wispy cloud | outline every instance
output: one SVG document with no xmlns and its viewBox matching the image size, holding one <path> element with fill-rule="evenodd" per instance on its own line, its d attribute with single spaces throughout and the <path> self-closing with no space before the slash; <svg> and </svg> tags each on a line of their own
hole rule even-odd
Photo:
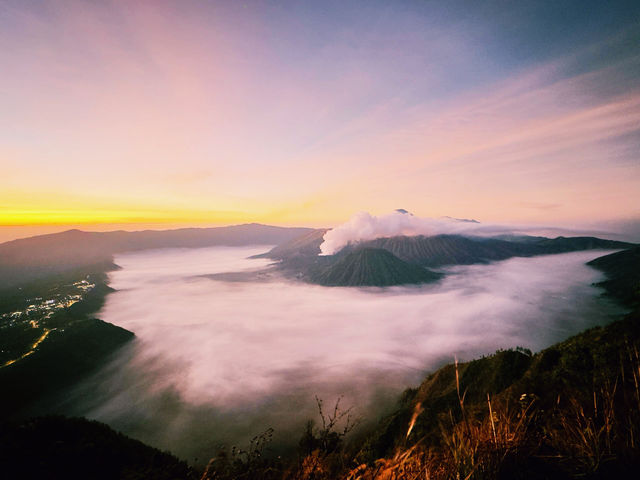
<svg viewBox="0 0 640 480">
<path fill-rule="evenodd" d="M 247 212 L 240 220 L 336 222 L 357 210 L 386 211 L 401 204 L 423 215 L 471 216 L 493 220 L 539 220 L 543 211 L 523 207 L 522 202 L 554 203 L 562 206 L 546 213 L 558 222 L 583 220 L 587 217 L 628 217 L 637 213 L 639 172 L 637 158 L 640 115 L 639 54 L 629 47 L 636 35 L 627 27 L 593 32 L 591 44 L 572 45 L 574 25 L 562 35 L 558 25 L 532 25 L 531 4 L 504 12 L 495 5 L 441 8 L 434 4 L 402 3 L 402 7 L 367 1 L 350 5 L 298 5 L 294 8 L 250 2 L 245 9 L 235 4 L 191 2 L 125 2 L 91 3 L 73 1 L 32 3 L 8 1 L 2 6 L 0 104 L 0 158 L 5 172 L 2 188 L 27 203 L 32 191 L 52 188 L 85 197 L 88 204 L 94 194 L 117 202 L 155 204 L 159 213 L 169 203 L 191 208 L 215 204 L 213 210 Z M 558 37 L 553 56 L 543 54 L 543 40 L 530 37 L 535 59 L 523 55 L 515 61 L 508 43 L 514 34 L 506 25 L 517 25 L 524 32 L 548 30 Z M 185 184 L 186 172 L 212 172 Z M 48 204 L 64 205 L 54 194 Z M 589 29 L 579 24 L 583 36 Z"/>
</svg>

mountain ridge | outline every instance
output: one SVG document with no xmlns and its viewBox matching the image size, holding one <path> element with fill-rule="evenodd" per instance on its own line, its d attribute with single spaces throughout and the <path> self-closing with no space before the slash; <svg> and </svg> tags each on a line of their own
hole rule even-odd
<svg viewBox="0 0 640 480">
<path fill-rule="evenodd" d="M 536 240 L 520 241 L 511 241 L 493 238 L 477 237 L 470 237 L 458 235 L 447 235 L 421 236 L 401 236 L 381 238 L 356 244 L 355 248 L 362 246 L 386 249 L 401 259 L 411 263 L 415 263 L 428 267 L 438 267 L 446 265 L 459 265 L 481 263 L 505 259 L 517 256 L 531 256 L 594 249 L 622 249 L 630 247 L 634 244 L 591 237 L 557 237 L 553 239 L 542 237 Z"/>
<path fill-rule="evenodd" d="M 356 267 L 342 258 L 363 249 L 385 250 L 404 263 L 405 274 L 399 275 L 397 285 L 410 283 L 406 265 L 418 266 L 424 269 L 438 268 L 450 265 L 465 265 L 504 260 L 514 257 L 526 257 L 592 249 L 620 249 L 634 247 L 631 243 L 588 237 L 518 237 L 512 240 L 500 238 L 472 237 L 445 234 L 432 236 L 403 236 L 385 237 L 349 244 L 333 255 L 319 255 L 325 230 L 318 229 L 279 245 L 257 257 L 273 259 L 276 268 L 288 275 L 321 285 L 366 286 L 375 284 L 389 286 L 393 284 L 383 281 L 368 280 L 361 275 L 365 270 L 370 272 L 380 279 L 397 277 L 392 271 L 384 272 L 391 267 L 391 261 L 367 266 L 363 264 Z M 431 282 L 442 276 L 431 271 Z M 367 258 L 360 258 L 358 263 L 367 263 Z M 353 274 L 354 269 L 358 271 L 357 275 Z M 339 273 L 348 266 L 347 271 Z M 424 283 L 420 280 L 412 283 Z"/>
<path fill-rule="evenodd" d="M 640 245 L 632 248 L 600 257 L 589 262 L 586 264 L 604 272 L 607 277 L 604 281 L 598 283 L 597 285 L 605 289 L 608 295 L 613 297 L 622 303 L 631 307 L 636 308 L 640 307 Z"/>
<path fill-rule="evenodd" d="M 156 248 L 194 248 L 221 245 L 232 246 L 276 244 L 282 243 L 313 230 L 301 227 L 281 227 L 258 224 L 243 224 L 221 227 L 201 228 L 188 228 L 168 230 L 145 230 L 133 232 L 120 231 L 102 232 L 88 232 L 76 229 L 55 233 L 14 240 L 0 244 L 0 289 L 18 285 L 36 279 L 90 265 L 102 263 L 112 263 L 114 254 Z"/>
<path fill-rule="evenodd" d="M 439 279 L 442 275 L 413 264 L 408 263 L 400 259 L 387 250 L 363 247 L 341 256 L 334 262 L 322 269 L 311 274 L 311 282 L 326 286 L 376 286 L 381 287 L 397 285 L 416 284 L 431 282 Z"/>
</svg>

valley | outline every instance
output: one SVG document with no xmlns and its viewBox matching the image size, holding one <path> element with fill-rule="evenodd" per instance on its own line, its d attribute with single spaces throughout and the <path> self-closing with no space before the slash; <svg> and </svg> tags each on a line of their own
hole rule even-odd
<svg viewBox="0 0 640 480">
<path fill-rule="evenodd" d="M 399 439 L 379 430 L 375 419 L 392 413 L 397 398 L 408 385 L 419 383 L 423 376 L 456 358 L 464 362 L 518 345 L 521 351 L 536 352 L 591 327 L 606 325 L 624 312 L 624 308 L 600 296 L 599 284 L 621 300 L 635 296 L 635 287 L 624 291 L 634 272 L 635 250 L 602 250 L 630 245 L 593 238 L 521 239 L 517 241 L 449 236 L 384 239 L 349 246 L 334 256 L 317 256 L 322 230 L 311 230 L 275 246 L 228 246 L 146 249 L 116 254 L 103 263 L 67 271 L 4 290 L 2 325 L 7 359 L 0 371 L 0 383 L 12 386 L 12 394 L 1 399 L 4 419 L 16 421 L 40 414 L 61 414 L 98 420 L 154 447 L 170 451 L 199 469 L 223 445 L 246 445 L 256 433 L 274 428 L 269 450 L 288 459 L 294 450 L 306 422 L 317 415 L 314 397 L 331 403 L 340 398 L 360 419 L 352 438 L 381 434 L 386 440 L 371 446 L 366 455 L 387 455 Z M 421 419 L 414 431 L 426 432 Z M 609 278 L 587 264 L 603 269 Z M 396 417 L 406 423 L 406 412 Z"/>
</svg>

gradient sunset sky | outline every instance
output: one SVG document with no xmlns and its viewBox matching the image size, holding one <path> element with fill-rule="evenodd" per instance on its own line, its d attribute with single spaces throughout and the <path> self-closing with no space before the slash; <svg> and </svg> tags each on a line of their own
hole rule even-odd
<svg viewBox="0 0 640 480">
<path fill-rule="evenodd" d="M 0 226 L 84 225 L 106 229 L 116 225 L 200 225 L 256 222 L 286 225 L 333 226 L 359 211 L 382 213 L 401 207 L 421 216 L 449 215 L 486 221 L 571 225 L 640 218 L 640 2 L 578 1 L 276 1 L 53 1 L 4 0 L 0 1 Z"/>
</svg>

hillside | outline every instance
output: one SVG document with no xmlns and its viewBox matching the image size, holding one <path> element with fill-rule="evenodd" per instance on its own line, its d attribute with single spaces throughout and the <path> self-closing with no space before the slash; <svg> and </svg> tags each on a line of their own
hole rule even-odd
<svg viewBox="0 0 640 480">
<path fill-rule="evenodd" d="M 389 251 L 402 260 L 432 268 L 447 265 L 459 265 L 479 263 L 501 260 L 518 256 L 529 256 L 569 252 L 592 249 L 617 249 L 628 248 L 634 245 L 628 243 L 590 237 L 560 237 L 553 239 L 541 237 L 534 237 L 512 241 L 492 238 L 466 237 L 455 235 L 439 235 L 430 237 L 420 236 L 402 236 L 387 238 L 381 238 L 361 243 L 356 246 L 362 246 L 374 248 L 382 248 Z"/>
<path fill-rule="evenodd" d="M 388 475 L 403 470 L 407 473 L 430 472 L 432 478 L 463 478 L 469 475 L 473 478 L 621 478 L 632 474 L 640 465 L 640 432 L 628 427 L 640 423 L 640 406 L 637 401 L 637 373 L 640 363 L 636 355 L 640 344 L 640 316 L 637 312 L 604 328 L 594 328 L 532 356 L 528 352 L 513 350 L 499 352 L 491 356 L 465 363 L 447 365 L 427 377 L 419 387 L 405 391 L 397 411 L 383 420 L 375 432 L 362 443 L 355 456 L 366 465 L 374 461 L 387 467 L 377 471 L 363 466 L 359 472 L 363 479 L 402 478 Z"/>
<path fill-rule="evenodd" d="M 633 307 L 640 307 L 640 247 L 633 248 L 598 258 L 587 264 L 604 272 L 605 272 L 608 278 L 604 281 L 597 284 L 602 287 L 612 296 L 624 303 Z"/>
<path fill-rule="evenodd" d="M 327 286 L 377 286 L 381 287 L 394 285 L 415 284 L 430 282 L 439 279 L 441 275 L 412 264 L 403 261 L 384 249 L 361 248 L 340 257 L 335 261 L 311 275 L 311 282 Z"/>
<path fill-rule="evenodd" d="M 322 285 L 363 286 L 385 286 L 427 282 L 437 279 L 440 275 L 428 271 L 428 278 L 424 276 L 425 268 L 436 268 L 449 265 L 464 265 L 504 260 L 509 258 L 561 253 L 591 249 L 620 249 L 632 247 L 634 244 L 591 237 L 558 237 L 554 239 L 524 236 L 505 238 L 468 237 L 457 235 L 415 236 L 399 236 L 372 240 L 348 245 L 335 254 L 324 256 L 318 254 L 326 230 L 318 229 L 294 238 L 259 256 L 277 260 L 276 268 L 291 277 Z M 356 253 L 364 250 L 378 251 L 377 255 Z M 381 257 L 380 250 L 389 252 L 393 257 Z"/>
<path fill-rule="evenodd" d="M 256 256 L 256 258 L 268 258 L 276 260 L 289 259 L 298 256 L 316 256 L 320 254 L 320 246 L 324 241 L 323 236 L 329 229 L 316 229 L 311 231 L 286 242 L 282 244 L 278 245 L 268 252 Z"/>
<path fill-rule="evenodd" d="M 123 435 L 100 423 L 79 418 L 45 417 L 22 422 L 4 424 L 0 430 L 0 466 L 3 478 L 31 480 L 55 479 L 76 480 L 84 479 L 107 480 L 136 480 L 140 479 L 161 480 L 185 480 L 198 478 L 185 463 L 168 453 L 162 452 Z"/>
<path fill-rule="evenodd" d="M 0 291 L 0 389 L 11 394 L 0 395 L 0 419 L 18 418 L 44 411 L 51 411 L 50 399 L 104 364 L 116 350 L 122 347 L 134 338 L 134 333 L 92 317 L 102 306 L 106 295 L 112 291 L 107 285 L 105 272 L 93 269 L 83 269 L 53 276 L 26 284 L 22 287 Z"/>
<path fill-rule="evenodd" d="M 88 232 L 74 230 L 16 240 L 0 244 L 0 288 L 18 285 L 36 279 L 86 266 L 113 262 L 113 254 L 155 248 L 190 248 L 220 245 L 230 246 L 279 244 L 308 233 L 313 230 L 305 228 L 287 228 L 256 224 L 241 225 L 212 228 L 190 228 L 161 231 L 152 230 L 132 232 L 119 231 L 107 232 Z"/>
</svg>

